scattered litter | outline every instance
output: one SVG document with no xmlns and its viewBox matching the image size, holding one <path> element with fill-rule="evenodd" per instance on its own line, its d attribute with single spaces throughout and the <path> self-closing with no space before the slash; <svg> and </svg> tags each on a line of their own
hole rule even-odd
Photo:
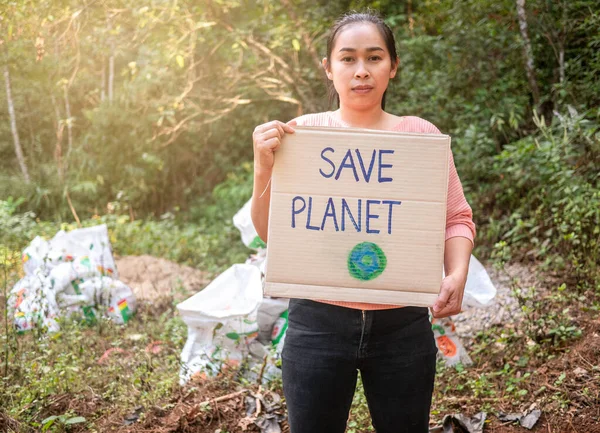
<svg viewBox="0 0 600 433">
<path fill-rule="evenodd" d="M 236 264 L 220 275 L 203 290 L 176 306 L 188 328 L 188 338 L 181 354 L 180 384 L 185 384 L 193 374 L 202 376 L 216 376 L 223 368 L 239 366 L 249 353 L 249 344 L 258 337 L 257 311 L 262 299 L 262 286 L 260 272 L 254 265 Z"/>
<path fill-rule="evenodd" d="M 502 412 L 501 411 L 498 415 L 498 419 L 502 422 L 513 422 L 518 421 L 524 416 L 523 413 L 510 413 L 506 414 Z"/>
<path fill-rule="evenodd" d="M 120 324 L 126 323 L 136 310 L 136 299 L 131 289 L 118 279 L 118 275 L 112 255 L 106 224 L 92 227 L 79 229 L 67 233 L 61 230 L 48 242 L 37 236 L 24 251 L 22 255 L 23 269 L 26 275 L 12 288 L 8 305 L 13 315 L 15 325 L 18 331 L 24 331 L 40 325 L 50 332 L 55 332 L 59 330 L 57 319 L 62 316 L 78 315 L 92 324 L 99 317 L 107 317 Z"/>
<path fill-rule="evenodd" d="M 289 303 L 289 299 L 264 297 L 259 307 L 258 314 L 259 335 L 258 340 L 264 344 L 272 344 L 276 346 L 280 341 L 284 339 L 284 335 L 287 328 L 287 312 Z"/>
<path fill-rule="evenodd" d="M 535 425 L 541 416 L 541 412 L 542 413 L 540 409 L 534 409 L 526 414 L 524 417 L 519 420 L 520 424 L 524 427 L 528 429 L 532 429 Z"/>
<path fill-rule="evenodd" d="M 119 348 L 111 348 L 107 350 L 106 350 L 102 356 L 97 360 L 98 364 L 103 364 L 107 362 L 111 359 L 117 354 L 121 354 L 125 357 L 127 357 L 131 356 L 131 354 L 123 349 Z"/>
<path fill-rule="evenodd" d="M 235 226 L 240 232 L 244 244 L 249 248 L 258 250 L 261 249 L 266 249 L 266 245 L 258 235 L 253 224 L 251 216 L 251 198 L 244 205 L 233 217 L 233 222 Z"/>
<path fill-rule="evenodd" d="M 146 349 L 145 347 L 145 352 L 151 354 L 157 354 L 161 352 L 165 343 L 161 341 L 154 341 L 147 345 Z"/>
<path fill-rule="evenodd" d="M 281 428 L 279 422 L 284 420 L 286 418 L 282 415 L 270 414 L 262 414 L 254 421 L 255 425 L 260 428 L 261 433 L 281 433 Z"/>
<path fill-rule="evenodd" d="M 462 304 L 463 309 L 471 307 L 480 308 L 492 305 L 497 292 L 496 288 L 492 282 L 485 268 L 478 260 L 475 256 L 471 255 L 470 258 L 469 266 Z"/>
<path fill-rule="evenodd" d="M 181 354 L 182 366 L 180 373 L 180 384 L 186 383 L 192 375 L 215 376 L 224 368 L 240 366 L 243 360 L 249 361 L 243 375 L 247 380 L 260 382 L 264 384 L 281 376 L 281 370 L 275 365 L 284 343 L 287 326 L 287 312 L 289 300 L 263 297 L 262 284 L 266 254 L 265 245 L 258 236 L 252 223 L 250 211 L 250 200 L 234 217 L 234 224 L 240 231 L 242 240 L 246 246 L 257 251 L 248 258 L 245 264 L 234 265 L 214 280 L 203 290 L 177 306 L 184 321 L 188 326 L 188 339 Z"/>
<path fill-rule="evenodd" d="M 260 429 L 261 433 L 281 433 L 280 422 L 286 419 L 281 403 L 281 397 L 277 393 L 269 391 L 262 392 L 259 386 L 259 392 L 251 394 L 245 397 L 246 417 L 241 420 L 238 425 L 244 432 L 252 422 Z"/>
<path fill-rule="evenodd" d="M 451 318 L 444 318 L 440 319 L 432 318 L 432 328 L 437 347 L 438 347 L 438 354 L 445 362 L 447 366 L 453 366 L 460 363 L 465 366 L 471 365 L 472 361 L 456 332 L 456 328 Z"/>
<path fill-rule="evenodd" d="M 520 425 L 528 429 L 532 429 L 535 425 L 541 416 L 542 412 L 539 408 L 535 408 L 535 403 L 528 411 L 517 413 L 508 413 L 508 414 L 501 412 L 498 415 L 498 419 L 502 422 L 512 422 L 519 421 Z"/>
<path fill-rule="evenodd" d="M 145 335 L 137 333 L 139 334 L 132 334 L 127 336 L 128 339 L 132 341 L 138 341 L 144 338 L 144 336 Z"/>
<path fill-rule="evenodd" d="M 144 410 L 144 406 L 139 406 L 135 408 L 133 412 L 125 416 L 124 420 L 123 421 L 123 425 L 130 425 L 138 421 L 140 417 Z"/>
<path fill-rule="evenodd" d="M 485 412 L 481 412 L 470 418 L 470 417 L 461 414 L 446 415 L 442 422 L 442 426 L 435 427 L 429 430 L 430 433 L 482 433 L 487 415 Z"/>
</svg>

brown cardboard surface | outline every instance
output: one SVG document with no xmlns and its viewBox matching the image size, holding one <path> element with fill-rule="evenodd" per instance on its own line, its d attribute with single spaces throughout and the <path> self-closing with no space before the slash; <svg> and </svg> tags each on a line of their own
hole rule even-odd
<svg viewBox="0 0 600 433">
<path fill-rule="evenodd" d="M 450 139 L 448 135 L 413 134 L 344 128 L 296 127 L 296 134 L 287 134 L 276 154 L 272 181 L 265 294 L 283 297 L 424 306 L 432 305 L 439 291 L 442 276 Z M 374 278 L 365 280 L 382 261 L 379 250 L 385 255 L 385 268 Z M 373 244 L 361 253 L 352 253 L 353 249 L 364 242 Z M 357 266 L 349 265 L 350 258 L 355 262 L 361 258 Z"/>
</svg>

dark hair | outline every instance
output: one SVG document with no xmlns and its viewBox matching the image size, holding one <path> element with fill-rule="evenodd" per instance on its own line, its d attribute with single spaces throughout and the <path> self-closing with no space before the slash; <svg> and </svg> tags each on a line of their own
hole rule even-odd
<svg viewBox="0 0 600 433">
<path fill-rule="evenodd" d="M 398 57 L 393 33 L 389 26 L 385 23 L 381 17 L 374 12 L 369 10 L 361 13 L 355 12 L 349 12 L 338 19 L 331 28 L 329 36 L 327 40 L 327 51 L 326 55 L 328 66 L 330 68 L 330 60 L 332 52 L 337 36 L 343 28 L 351 24 L 366 23 L 371 23 L 376 26 L 385 42 L 388 51 L 390 55 L 392 66 L 397 62 Z M 339 96 L 330 80 L 327 81 L 329 92 L 329 102 L 330 106 L 335 102 L 339 108 Z M 385 109 L 385 103 L 387 90 L 383 93 L 382 104 L 382 109 Z"/>
</svg>

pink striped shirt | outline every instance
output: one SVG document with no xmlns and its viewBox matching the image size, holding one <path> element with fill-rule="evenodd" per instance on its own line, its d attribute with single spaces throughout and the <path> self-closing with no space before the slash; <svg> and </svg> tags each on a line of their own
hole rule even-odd
<svg viewBox="0 0 600 433">
<path fill-rule="evenodd" d="M 475 225 L 472 219 L 472 211 L 464 196 L 463 189 L 454 164 L 452 153 L 450 151 L 447 203 L 446 230 L 445 240 L 455 237 L 464 237 L 473 242 L 476 232 Z M 405 116 L 389 131 L 415 133 L 441 134 L 437 127 L 426 120 L 413 116 Z M 303 115 L 295 119 L 299 126 L 346 127 L 343 123 L 335 118 L 332 112 L 319 113 Z M 397 305 L 377 304 L 350 302 L 321 300 L 320 302 L 363 310 L 373 310 L 397 308 Z"/>
</svg>

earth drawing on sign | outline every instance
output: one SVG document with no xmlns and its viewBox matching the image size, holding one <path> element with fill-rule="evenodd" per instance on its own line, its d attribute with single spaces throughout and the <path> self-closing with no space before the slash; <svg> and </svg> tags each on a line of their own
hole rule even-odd
<svg viewBox="0 0 600 433">
<path fill-rule="evenodd" d="M 387 263 L 386 257 L 382 249 L 377 245 L 371 242 L 363 242 L 356 245 L 351 251 L 348 257 L 348 269 L 352 277 L 364 281 L 368 281 L 377 278 L 385 270 Z"/>
</svg>

